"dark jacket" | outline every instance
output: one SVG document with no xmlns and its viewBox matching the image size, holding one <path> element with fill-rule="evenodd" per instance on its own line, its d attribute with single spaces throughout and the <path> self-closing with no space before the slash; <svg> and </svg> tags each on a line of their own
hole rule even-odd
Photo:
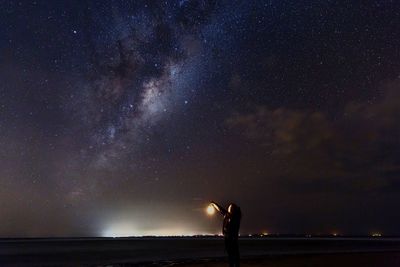
<svg viewBox="0 0 400 267">
<path fill-rule="evenodd" d="M 236 205 L 234 204 L 230 204 L 228 208 L 228 211 L 219 205 L 217 203 L 213 202 L 214 207 L 224 216 L 222 233 L 226 239 L 237 239 L 238 237 L 240 225 L 241 217 L 241 212 L 240 208 Z"/>
</svg>

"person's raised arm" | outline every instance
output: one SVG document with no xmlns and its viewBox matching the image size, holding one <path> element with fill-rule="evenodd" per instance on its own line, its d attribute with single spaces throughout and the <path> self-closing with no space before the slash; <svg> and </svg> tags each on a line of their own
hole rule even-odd
<svg viewBox="0 0 400 267">
<path fill-rule="evenodd" d="M 227 211 L 226 209 L 225 209 L 221 206 L 215 202 L 213 201 L 211 201 L 211 203 L 215 209 L 219 212 L 224 216 L 226 215 Z"/>
</svg>

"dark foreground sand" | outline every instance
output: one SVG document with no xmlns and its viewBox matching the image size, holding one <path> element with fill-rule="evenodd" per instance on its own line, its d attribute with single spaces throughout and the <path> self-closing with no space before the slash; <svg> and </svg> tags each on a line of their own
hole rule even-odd
<svg viewBox="0 0 400 267">
<path fill-rule="evenodd" d="M 141 266 L 164 267 L 178 266 L 203 267 L 208 266 L 212 267 L 227 266 L 223 238 L 84 238 L 64 239 L 56 238 L 54 239 L 0 239 L 0 267 L 6 266 L 15 267 L 31 266 L 50 267 L 75 267 L 79 266 L 90 267 L 136 267 Z M 240 238 L 240 249 L 242 257 L 242 266 L 298 266 L 302 267 L 325 266 L 337 266 L 342 267 L 351 266 L 376 267 L 396 266 L 400 267 L 400 239 L 395 238 L 258 238 Z"/>
<path fill-rule="evenodd" d="M 240 262 L 242 267 L 256 267 L 260 266 L 275 267 L 355 267 L 393 267 L 400 266 L 400 252 L 370 252 L 368 253 L 345 253 L 335 254 L 313 255 L 306 255 L 274 256 L 255 259 L 244 259 Z M 184 263 L 175 265 L 181 267 L 217 267 L 228 266 L 227 261 L 202 261 L 204 262 L 192 263 Z"/>
</svg>

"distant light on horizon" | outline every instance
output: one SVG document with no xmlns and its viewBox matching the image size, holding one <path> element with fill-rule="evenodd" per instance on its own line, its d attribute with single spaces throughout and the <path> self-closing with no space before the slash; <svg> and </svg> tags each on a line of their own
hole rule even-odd
<svg viewBox="0 0 400 267">
<path fill-rule="evenodd" d="M 101 233 L 101 237 L 111 237 L 115 238 L 120 237 L 132 237 L 155 236 L 159 237 L 174 236 L 185 236 L 206 235 L 213 235 L 214 233 L 197 232 L 183 227 L 160 228 L 150 229 L 142 230 L 144 229 L 139 229 L 134 225 L 130 222 L 115 222 L 107 225 Z"/>
<path fill-rule="evenodd" d="M 382 234 L 378 232 L 375 232 L 370 235 L 373 237 L 381 237 L 382 235 Z"/>
<path fill-rule="evenodd" d="M 114 223 L 112 224 L 102 231 L 101 236 L 104 237 L 124 237 L 135 236 L 137 232 L 135 231 L 137 231 L 131 223 Z"/>
</svg>

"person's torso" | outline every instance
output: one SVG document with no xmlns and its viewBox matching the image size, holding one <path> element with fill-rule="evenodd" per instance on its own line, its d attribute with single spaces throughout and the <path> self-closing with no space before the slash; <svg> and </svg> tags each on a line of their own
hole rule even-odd
<svg viewBox="0 0 400 267">
<path fill-rule="evenodd" d="M 229 214 L 228 214 L 224 217 L 223 226 L 223 233 L 224 237 L 229 238 L 237 238 L 238 236 L 240 224 L 240 217 L 235 216 L 237 217 L 232 216 Z"/>
</svg>

